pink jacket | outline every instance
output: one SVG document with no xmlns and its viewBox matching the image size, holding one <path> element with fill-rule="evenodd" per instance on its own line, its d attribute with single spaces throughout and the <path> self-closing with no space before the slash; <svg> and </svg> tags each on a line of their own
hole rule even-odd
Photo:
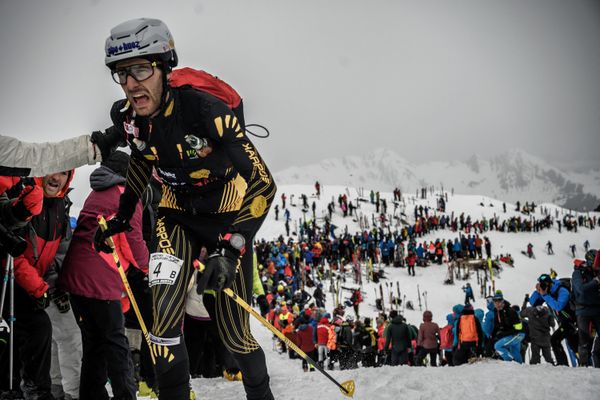
<svg viewBox="0 0 600 400">
<path fill-rule="evenodd" d="M 94 235 L 98 228 L 97 215 L 109 216 L 114 215 L 118 209 L 119 198 L 123 188 L 122 184 L 115 184 L 103 190 L 93 190 L 86 200 L 80 213 L 70 246 L 64 261 L 59 284 L 63 288 L 70 293 L 84 297 L 102 300 L 120 300 L 124 291 L 123 284 L 111 254 L 97 253 L 93 246 Z M 132 231 L 119 234 L 114 237 L 121 263 L 125 270 L 131 265 L 147 272 L 149 256 L 148 250 L 142 236 L 142 206 L 139 202 L 130 223 Z"/>
</svg>

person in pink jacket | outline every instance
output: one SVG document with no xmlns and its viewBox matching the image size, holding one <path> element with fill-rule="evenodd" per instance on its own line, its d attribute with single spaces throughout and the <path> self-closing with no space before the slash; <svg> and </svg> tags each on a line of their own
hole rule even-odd
<svg viewBox="0 0 600 400">
<path fill-rule="evenodd" d="M 430 362 L 433 367 L 437 366 L 437 357 L 439 350 L 439 345 L 440 329 L 437 323 L 432 322 L 432 311 L 426 310 L 423 314 L 423 323 L 420 325 L 417 337 L 417 346 L 419 350 L 416 359 L 416 365 L 419 366 L 423 365 L 423 361 L 428 354 L 430 357 Z"/>
<path fill-rule="evenodd" d="M 97 217 L 101 215 L 107 217 L 115 214 L 118 208 L 119 198 L 123 190 L 129 156 L 117 150 L 90 175 L 90 182 L 93 190 L 86 200 L 79 216 L 70 247 L 65 258 L 59 284 L 62 288 L 70 293 L 73 308 L 81 319 L 80 325 L 83 342 L 83 357 L 80 386 L 80 399 L 108 399 L 105 383 L 109 377 L 115 399 L 136 399 L 136 388 L 129 344 L 124 331 L 123 308 L 128 306 L 125 296 L 123 284 L 111 254 L 97 253 L 93 247 L 93 238 L 98 226 Z M 114 236 L 116 249 L 124 269 L 137 268 L 147 273 L 149 254 L 142 236 L 142 205 L 138 203 L 131 222 L 132 230 Z"/>
</svg>

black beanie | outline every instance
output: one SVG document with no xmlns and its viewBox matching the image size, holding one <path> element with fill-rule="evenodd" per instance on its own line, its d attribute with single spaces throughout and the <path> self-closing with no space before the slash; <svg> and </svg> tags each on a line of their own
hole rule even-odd
<svg viewBox="0 0 600 400">
<path fill-rule="evenodd" d="M 110 155 L 106 161 L 102 161 L 100 164 L 107 167 L 117 174 L 126 177 L 129 161 L 130 156 L 122 151 L 117 150 Z"/>
</svg>

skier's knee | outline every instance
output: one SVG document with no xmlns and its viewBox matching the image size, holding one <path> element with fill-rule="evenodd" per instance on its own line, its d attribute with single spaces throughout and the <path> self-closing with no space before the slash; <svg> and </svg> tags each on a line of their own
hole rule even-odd
<svg viewBox="0 0 600 400">
<path fill-rule="evenodd" d="M 161 397 L 168 398 L 181 398 L 178 393 L 182 387 L 189 391 L 188 383 L 189 379 L 189 374 L 187 370 L 188 358 L 182 336 L 172 337 L 172 338 L 150 335 L 151 342 L 151 351 L 155 361 L 155 365 Z M 172 397 L 166 395 L 171 393 Z"/>
</svg>

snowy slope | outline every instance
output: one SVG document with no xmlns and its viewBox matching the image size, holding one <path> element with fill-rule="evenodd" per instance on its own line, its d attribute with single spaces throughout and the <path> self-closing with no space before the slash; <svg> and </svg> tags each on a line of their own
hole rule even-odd
<svg viewBox="0 0 600 400">
<path fill-rule="evenodd" d="M 401 367 L 363 368 L 347 371 L 332 371 L 331 375 L 340 382 L 351 379 L 356 383 L 355 399 L 471 399 L 504 400 L 512 398 L 535 399 L 598 399 L 598 370 L 561 367 L 520 365 L 496 361 L 488 361 L 454 368 L 423 368 Z M 534 233 L 508 233 L 488 232 L 494 254 L 511 253 L 515 259 L 516 268 L 504 270 L 497 278 L 496 287 L 503 290 L 506 300 L 521 305 L 524 294 L 533 290 L 537 276 L 553 267 L 562 276 L 569 276 L 572 270 L 572 259 L 567 247 L 576 243 L 579 256 L 583 254 L 582 244 L 587 238 L 594 248 L 600 247 L 600 228 L 593 231 L 583 228 L 576 233 L 558 233 L 556 229 Z M 271 333 L 253 320 L 253 332 L 265 350 L 272 383 L 272 389 L 277 399 L 340 399 L 345 398 L 336 386 L 319 373 L 303 373 L 299 361 L 290 359 L 273 351 Z M 406 310 L 404 314 L 410 323 L 419 325 L 422 313 L 418 308 L 417 284 L 422 294 L 427 291 L 428 308 L 433 311 L 434 321 L 445 326 L 445 316 L 454 304 L 461 303 L 464 297 L 461 287 L 466 281 L 457 280 L 455 285 L 442 285 L 446 274 L 445 265 L 416 269 L 416 277 L 410 278 L 404 269 L 386 267 L 387 279 L 382 281 L 399 282 L 401 291 L 416 305 L 415 311 Z M 475 218 L 483 216 L 490 217 L 495 213 L 504 218 L 515 214 L 513 204 L 507 204 L 507 214 L 502 213 L 502 202 L 478 195 L 450 195 L 447 207 L 448 213 L 454 211 L 455 215 L 463 211 Z M 218 379 L 195 379 L 193 385 L 201 399 L 244 399 L 242 385 Z M 278 196 L 285 192 L 293 221 L 303 216 L 299 206 L 290 207 L 290 196 L 294 193 L 294 203 L 298 205 L 300 193 L 310 194 L 314 191 L 310 185 L 279 185 Z M 257 237 L 270 240 L 285 232 L 281 212 L 279 221 L 275 221 L 272 209 Z M 346 193 L 346 187 L 324 185 L 321 200 L 310 196 L 309 202 L 317 202 L 317 216 L 322 215 L 327 203 L 341 193 Z M 361 307 L 362 316 L 376 317 L 374 284 L 364 284 L 365 300 Z M 338 226 L 338 233 L 346 224 L 351 233 L 359 229 L 357 223 L 336 213 L 333 218 L 333 224 Z M 456 234 L 446 231 L 439 231 L 421 238 L 427 240 L 439 238 L 454 238 Z M 475 308 L 484 308 L 486 302 L 479 296 L 475 276 L 470 281 L 475 290 Z M 534 245 L 536 259 L 529 259 L 521 254 L 529 241 Z M 435 205 L 433 199 L 413 202 L 407 198 L 409 219 L 415 204 Z M 548 239 L 553 242 L 556 255 L 548 257 L 543 250 Z M 362 202 L 360 212 L 370 216 L 375 206 Z M 333 308 L 332 295 L 328 292 L 328 310 Z M 381 193 L 391 206 L 391 193 Z M 356 189 L 348 189 L 351 199 L 356 198 Z M 353 286 L 352 278 L 348 277 L 347 286 Z M 554 212 L 557 206 L 545 205 Z M 280 197 L 275 202 L 281 206 Z M 558 208 L 560 215 L 564 210 Z"/>
<path fill-rule="evenodd" d="M 518 365 L 494 361 L 451 368 L 414 368 L 404 367 L 362 368 L 350 371 L 331 371 L 332 376 L 341 382 L 352 378 L 356 383 L 355 399 L 429 399 L 433 398 L 468 399 L 504 400 L 513 397 L 528 399 L 598 399 L 599 370 L 559 367 Z M 576 243 L 579 257 L 583 255 L 582 243 L 587 239 L 596 248 L 600 247 L 600 228 L 593 231 L 583 228 L 577 233 L 558 233 L 555 229 L 536 233 L 508 233 L 488 232 L 494 254 L 511 253 L 515 259 L 516 268 L 503 271 L 497 278 L 496 287 L 503 290 L 507 299 L 513 303 L 521 305 L 524 294 L 532 291 L 538 275 L 553 268 L 563 277 L 571 274 L 572 260 L 568 247 Z M 344 397 L 336 386 L 319 373 L 302 373 L 299 360 L 290 360 L 272 350 L 271 333 L 253 320 L 253 332 L 265 350 L 272 383 L 272 389 L 277 399 L 340 399 Z M 417 268 L 417 276 L 411 279 L 403 269 L 386 268 L 387 281 L 399 282 L 402 294 L 416 305 L 416 310 L 403 312 L 410 323 L 419 325 L 422 313 L 418 307 L 417 284 L 422 294 L 427 291 L 428 308 L 432 310 L 435 321 L 442 326 L 452 306 L 465 300 L 460 287 L 467 281 L 458 281 L 452 286 L 442 285 L 446 275 L 446 266 L 433 266 L 425 269 Z M 323 184 L 321 199 L 316 199 L 312 185 L 291 185 L 279 184 L 275 203 L 281 207 L 280 194 L 285 193 L 293 222 L 303 217 L 299 203 L 302 192 L 309 196 L 309 203 L 316 202 L 318 217 L 323 217 L 327 203 L 342 193 L 348 194 L 350 199 L 356 199 L 358 191 L 341 177 L 338 186 Z M 482 216 L 491 217 L 496 213 L 503 219 L 515 215 L 513 204 L 507 204 L 508 213 L 502 214 L 502 202 L 484 195 L 458 195 L 448 197 L 447 212 L 457 215 L 464 212 L 476 219 Z M 194 379 L 193 384 L 199 399 L 221 400 L 245 398 L 241 384 L 218 379 Z M 73 215 L 77 215 L 89 190 L 88 178 L 93 166 L 78 169 L 72 187 Z M 393 171 L 384 169 L 387 163 L 379 162 L 389 155 L 389 151 L 383 151 L 369 164 L 383 171 L 381 176 L 374 174 L 366 176 L 357 187 L 365 187 L 364 196 L 368 197 L 369 182 L 379 182 L 388 191 L 394 187 L 376 179 Z M 272 209 L 258 234 L 258 238 L 273 239 L 284 233 L 283 212 L 277 222 Z M 374 285 L 364 284 L 365 300 L 361 308 L 362 315 L 375 317 Z M 351 234 L 359 230 L 358 224 L 350 218 L 343 218 L 337 209 L 332 221 L 341 233 L 346 225 Z M 406 213 L 411 221 L 413 207 L 420 204 L 435 206 L 435 199 L 414 200 L 411 192 L 406 195 Z M 467 175 L 469 169 L 459 162 L 436 166 L 438 173 L 448 173 L 446 169 L 459 168 Z M 537 258 L 533 261 L 520 254 L 529 241 L 533 244 Z M 439 238 L 453 239 L 457 234 L 438 231 L 421 239 L 428 240 Z M 406 166 L 402 180 L 418 182 L 416 177 L 412 178 L 408 163 L 397 162 L 396 167 Z M 479 295 L 475 278 L 470 281 L 476 296 L 475 307 L 484 308 L 484 302 Z M 359 212 L 371 218 L 375 206 L 362 202 Z M 548 257 L 543 250 L 548 239 L 552 241 L 556 255 Z M 388 200 L 388 213 L 393 213 L 392 194 L 383 191 L 380 195 Z M 358 167 L 362 161 L 358 159 L 345 158 L 345 165 Z M 558 208 L 560 215 L 568 211 L 549 204 L 542 204 L 553 211 Z M 332 295 L 328 293 L 328 310 L 333 308 Z M 335 170 L 337 164 L 333 161 L 323 162 Z M 289 206 L 292 193 L 296 207 Z M 354 286 L 350 276 L 345 286 Z M 530 199 L 524 195 L 517 198 L 523 201 Z M 319 179 L 324 177 L 321 165 Z M 310 176 L 310 169 L 306 169 L 306 176 Z"/>
<path fill-rule="evenodd" d="M 527 200 L 537 202 L 551 202 L 568 208 L 580 210 L 594 210 L 600 203 L 600 172 L 595 170 L 585 174 L 564 172 L 550 165 L 543 160 L 519 149 L 510 150 L 500 155 L 487 159 L 476 154 L 464 162 L 456 161 L 446 162 L 442 161 L 419 164 L 412 164 L 390 149 L 378 149 L 360 156 L 350 156 L 328 159 L 316 164 L 298 167 L 291 167 L 275 173 L 276 180 L 281 184 L 313 184 L 316 179 L 326 184 L 336 184 L 380 190 L 389 190 L 398 187 L 405 192 L 413 193 L 419 188 L 426 186 L 434 186 L 439 189 L 442 185 L 447 191 L 454 187 L 455 193 L 474 194 L 483 194 L 506 201 Z"/>
</svg>

